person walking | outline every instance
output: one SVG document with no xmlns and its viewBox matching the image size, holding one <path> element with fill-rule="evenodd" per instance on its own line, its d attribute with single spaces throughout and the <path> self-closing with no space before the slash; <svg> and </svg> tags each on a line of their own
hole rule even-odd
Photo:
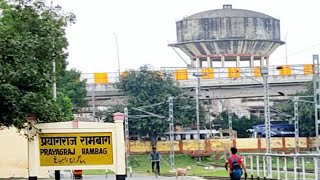
<svg viewBox="0 0 320 180">
<path fill-rule="evenodd" d="M 246 168 L 244 164 L 243 163 L 242 157 L 239 155 L 237 155 L 237 149 L 234 147 L 230 148 L 231 154 L 227 159 L 225 164 L 225 168 L 228 172 L 228 166 L 229 164 L 229 169 L 230 179 L 233 180 L 241 180 L 241 176 L 242 176 L 244 170 L 245 180 L 247 177 Z"/>
</svg>

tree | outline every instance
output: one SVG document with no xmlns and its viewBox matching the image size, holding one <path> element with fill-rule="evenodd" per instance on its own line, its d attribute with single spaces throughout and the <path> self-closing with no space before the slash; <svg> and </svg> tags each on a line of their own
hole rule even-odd
<svg viewBox="0 0 320 180">
<path fill-rule="evenodd" d="M 167 120 L 169 108 L 168 101 L 169 97 L 175 97 L 182 93 L 183 91 L 178 85 L 171 74 L 164 72 L 154 71 L 152 67 L 148 66 L 143 66 L 136 70 L 129 70 L 121 79 L 120 83 L 118 84 L 119 88 L 124 92 L 128 99 L 128 103 L 129 115 L 146 115 L 146 113 L 132 109 L 131 107 L 135 108 L 142 107 L 143 110 L 159 115 L 159 117 L 152 116 L 143 118 L 138 118 L 130 119 L 130 132 L 132 132 L 141 135 L 146 135 L 150 136 L 153 145 L 155 145 L 157 141 L 157 137 L 168 130 L 168 122 Z M 174 99 L 174 122 L 186 126 L 196 122 L 196 117 L 195 102 L 187 98 Z M 201 122 L 204 122 L 203 108 L 201 106 Z"/>
<path fill-rule="evenodd" d="M 62 116 L 66 118 L 67 120 L 71 120 L 73 117 L 72 111 L 73 105 L 71 99 L 66 95 L 60 92 L 58 92 L 57 95 L 57 102 L 59 105 L 61 109 L 62 114 L 63 112 Z"/>
<path fill-rule="evenodd" d="M 70 120 L 69 100 L 63 93 L 59 95 L 57 101 L 53 101 L 52 83 L 53 85 L 54 76 L 59 77 L 65 70 L 67 64 L 66 59 L 67 55 L 66 51 L 68 44 L 65 34 L 65 28 L 74 22 L 75 18 L 73 14 L 67 12 L 63 12 L 60 7 L 46 7 L 45 1 L 39 0 L 34 1 L 22 0 L 0 0 L 1 15 L 0 20 L 0 118 L 0 126 L 15 126 L 19 128 L 23 127 L 26 116 L 33 115 L 43 122 L 50 122 Z M 53 61 L 56 61 L 56 74 L 53 74 Z"/>
<path fill-rule="evenodd" d="M 235 113 L 231 113 L 232 125 L 233 130 L 237 131 L 237 135 L 239 138 L 243 138 L 250 137 L 247 131 L 249 129 L 256 125 L 260 124 L 264 124 L 264 123 L 263 119 L 259 118 L 258 116 L 252 115 L 248 118 L 244 116 L 239 118 Z M 229 128 L 229 124 L 228 111 L 224 111 L 220 113 L 214 122 L 216 124 L 220 127 L 224 129 L 228 129 Z"/>
<path fill-rule="evenodd" d="M 84 80 L 80 80 L 81 73 L 75 69 L 70 69 L 72 70 L 68 70 L 62 71 L 60 76 L 58 77 L 57 82 L 57 90 L 65 95 L 70 98 L 71 101 L 73 105 L 71 108 L 73 109 L 73 112 L 77 112 L 80 108 L 85 107 L 87 104 L 85 100 L 87 92 L 86 89 L 86 81 Z"/>
<path fill-rule="evenodd" d="M 299 102 L 298 106 L 299 110 L 298 109 L 299 115 L 299 131 L 301 136 L 309 137 L 314 136 L 315 136 L 315 121 L 314 104 L 310 103 L 303 102 Z M 280 109 L 292 117 L 294 117 L 294 104 L 292 100 L 288 102 L 281 103 L 276 105 L 276 108 Z M 295 96 L 313 96 L 313 86 L 312 82 L 308 82 L 306 85 L 306 89 L 305 91 L 296 93 Z M 303 98 L 302 100 L 312 101 L 313 103 L 313 97 L 309 98 Z M 281 117 L 280 115 L 280 119 L 284 120 L 288 120 L 288 117 L 282 115 Z"/>
</svg>

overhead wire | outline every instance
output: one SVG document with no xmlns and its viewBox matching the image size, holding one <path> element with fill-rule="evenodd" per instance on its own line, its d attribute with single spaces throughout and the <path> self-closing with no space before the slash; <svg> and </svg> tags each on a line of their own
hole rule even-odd
<svg viewBox="0 0 320 180">
<path fill-rule="evenodd" d="M 131 115 L 131 118 L 135 118 L 135 119 L 147 117 L 157 117 L 162 119 L 166 119 L 168 117 L 160 115 L 149 112 L 144 109 L 152 107 L 167 103 L 170 100 L 166 100 L 158 103 L 157 103 L 149 105 L 143 106 L 137 107 L 139 108 L 130 107 L 134 110 L 142 112 L 147 114 L 149 115 Z M 190 90 L 182 93 L 178 95 L 173 97 L 173 99 L 176 99 L 188 93 L 189 93 L 194 90 L 194 88 Z"/>
<path fill-rule="evenodd" d="M 138 107 L 139 110 L 144 109 L 156 106 L 167 103 L 169 101 L 167 100 L 161 102 L 149 105 L 143 106 Z M 191 92 L 194 88 L 190 90 L 182 93 L 172 98 L 177 99 L 182 96 L 186 94 Z M 291 97 L 283 93 L 275 89 L 270 87 L 270 89 L 274 91 L 280 95 L 288 97 Z M 232 98 L 238 98 L 236 97 L 232 97 L 239 94 L 242 94 L 243 90 L 242 92 L 233 94 L 228 96 L 228 98 L 234 99 Z M 249 86 L 238 88 L 239 89 L 245 89 L 255 87 L 257 87 L 257 85 L 253 85 Z M 281 113 L 286 115 L 287 116 L 292 116 L 288 114 L 283 112 L 282 111 L 277 109 L 273 107 L 270 107 L 275 110 L 276 110 Z M 301 69 L 289 68 L 293 70 L 304 71 Z M 261 84 L 262 82 L 255 80 Z M 214 98 L 217 99 L 223 99 L 220 97 L 221 98 L 217 97 L 219 98 Z M 251 77 L 246 77 L 252 79 L 254 79 Z M 248 91 L 254 91 L 252 90 L 254 89 L 250 90 Z M 249 76 L 247 75 L 243 74 L 246 76 Z"/>
<path fill-rule="evenodd" d="M 142 109 L 144 109 L 160 105 L 164 104 L 168 102 L 168 100 L 164 100 L 164 101 L 157 103 L 152 104 L 144 106 L 137 107 L 137 108 Z M 180 97 L 193 91 L 195 89 L 193 88 L 189 90 L 177 95 L 178 96 L 174 96 L 171 98 L 175 99 L 178 99 Z"/>
<path fill-rule="evenodd" d="M 319 46 L 320 46 L 320 43 L 316 44 L 315 44 L 306 48 L 296 51 L 292 53 L 289 53 L 287 56 L 287 57 L 286 56 L 280 57 L 273 59 L 274 60 L 280 60 L 285 59 L 285 58 L 295 56 L 296 55 L 304 52 L 311 49 L 312 48 Z"/>
<path fill-rule="evenodd" d="M 274 111 L 279 113 L 280 114 L 284 115 L 284 116 L 293 118 L 293 116 L 289 114 L 278 109 L 271 106 L 269 107 L 274 110 Z"/>
</svg>

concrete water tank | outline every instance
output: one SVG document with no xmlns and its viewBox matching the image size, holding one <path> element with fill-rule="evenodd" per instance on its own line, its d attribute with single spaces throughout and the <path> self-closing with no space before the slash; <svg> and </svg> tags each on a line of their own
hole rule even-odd
<svg viewBox="0 0 320 180">
<path fill-rule="evenodd" d="M 239 9 L 233 9 L 231 5 L 223 5 L 223 9 L 218 9 L 201 12 L 187 17 L 177 22 L 176 21 L 177 43 L 168 45 L 180 49 L 191 58 L 191 62 L 194 66 L 201 67 L 212 67 L 213 62 L 219 62 L 219 67 L 225 67 L 225 62 L 230 61 L 234 62 L 234 66 L 239 67 L 244 65 L 239 64 L 247 60 L 247 63 L 242 63 L 250 66 L 250 67 L 270 64 L 269 63 L 268 57 L 281 45 L 285 43 L 280 40 L 280 21 L 268 15 L 254 11 Z"/>
</svg>

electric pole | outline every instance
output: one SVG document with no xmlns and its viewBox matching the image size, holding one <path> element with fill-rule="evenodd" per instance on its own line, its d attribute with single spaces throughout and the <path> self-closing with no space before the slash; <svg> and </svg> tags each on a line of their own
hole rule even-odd
<svg viewBox="0 0 320 180">
<path fill-rule="evenodd" d="M 320 83 L 319 68 L 320 70 L 319 63 L 319 55 L 313 55 L 313 79 L 314 95 L 314 99 L 315 107 L 314 105 L 315 111 L 315 125 L 316 143 L 316 147 L 317 153 L 320 153 L 319 148 L 319 117 L 320 103 L 318 99 L 319 96 L 320 98 Z"/>
<path fill-rule="evenodd" d="M 299 127 L 298 120 L 299 122 L 298 113 L 298 109 L 299 97 L 294 97 L 294 121 L 295 137 L 295 155 L 299 154 Z M 298 157 L 296 156 L 294 158 L 294 168 L 295 168 L 294 172 L 295 180 L 299 178 L 298 176 L 299 176 L 298 172 L 297 171 L 297 167 L 299 163 L 298 161 Z"/>
<path fill-rule="evenodd" d="M 197 150 L 198 156 L 198 160 L 201 161 L 200 152 L 200 143 L 201 145 L 200 138 L 200 116 L 199 99 L 201 86 L 200 83 L 200 78 L 202 77 L 202 73 L 200 72 L 201 73 L 197 72 L 199 73 L 194 73 L 193 76 L 195 76 L 197 79 L 196 96 L 196 112 L 197 126 L 198 142 L 198 152 Z"/>
<path fill-rule="evenodd" d="M 170 170 L 173 170 L 175 166 L 174 163 L 174 131 L 173 114 L 173 97 L 169 97 L 169 127 L 170 135 L 169 133 L 170 139 L 170 157 L 169 155 Z"/>
<path fill-rule="evenodd" d="M 263 77 L 264 96 L 264 106 L 265 126 L 266 145 L 267 146 L 266 150 L 266 154 L 270 155 L 271 153 L 271 128 L 270 109 L 269 92 L 268 73 L 268 67 L 261 67 L 260 72 L 261 70 L 261 74 Z M 268 156 L 267 159 L 267 174 L 268 178 L 272 178 L 272 163 L 271 156 Z"/>
<path fill-rule="evenodd" d="M 125 120 L 124 118 L 125 122 L 125 135 L 126 151 L 126 164 L 127 168 L 126 166 L 127 173 L 128 175 L 128 171 L 131 177 L 130 167 L 131 169 L 130 164 L 130 148 L 129 133 L 128 115 L 128 108 L 126 108 L 128 107 L 124 108 Z"/>
<path fill-rule="evenodd" d="M 320 153 L 319 146 L 319 120 L 320 104 L 319 100 L 320 94 L 320 82 L 319 69 L 320 71 L 319 62 L 319 55 L 313 55 L 313 78 L 314 96 L 314 102 L 315 120 L 315 127 L 316 145 L 316 150 L 318 154 Z M 319 159 L 317 159 L 317 165 L 319 168 Z M 319 178 L 320 174 L 317 174 L 317 178 L 318 176 Z"/>
<path fill-rule="evenodd" d="M 295 154 L 298 154 L 299 152 L 299 124 L 298 120 L 299 122 L 298 111 L 298 107 L 299 97 L 294 97 L 294 121 L 295 137 Z"/>
<path fill-rule="evenodd" d="M 230 145 L 233 146 L 233 132 L 232 123 L 231 110 L 228 109 L 228 119 L 229 129 L 229 133 Z"/>
</svg>

